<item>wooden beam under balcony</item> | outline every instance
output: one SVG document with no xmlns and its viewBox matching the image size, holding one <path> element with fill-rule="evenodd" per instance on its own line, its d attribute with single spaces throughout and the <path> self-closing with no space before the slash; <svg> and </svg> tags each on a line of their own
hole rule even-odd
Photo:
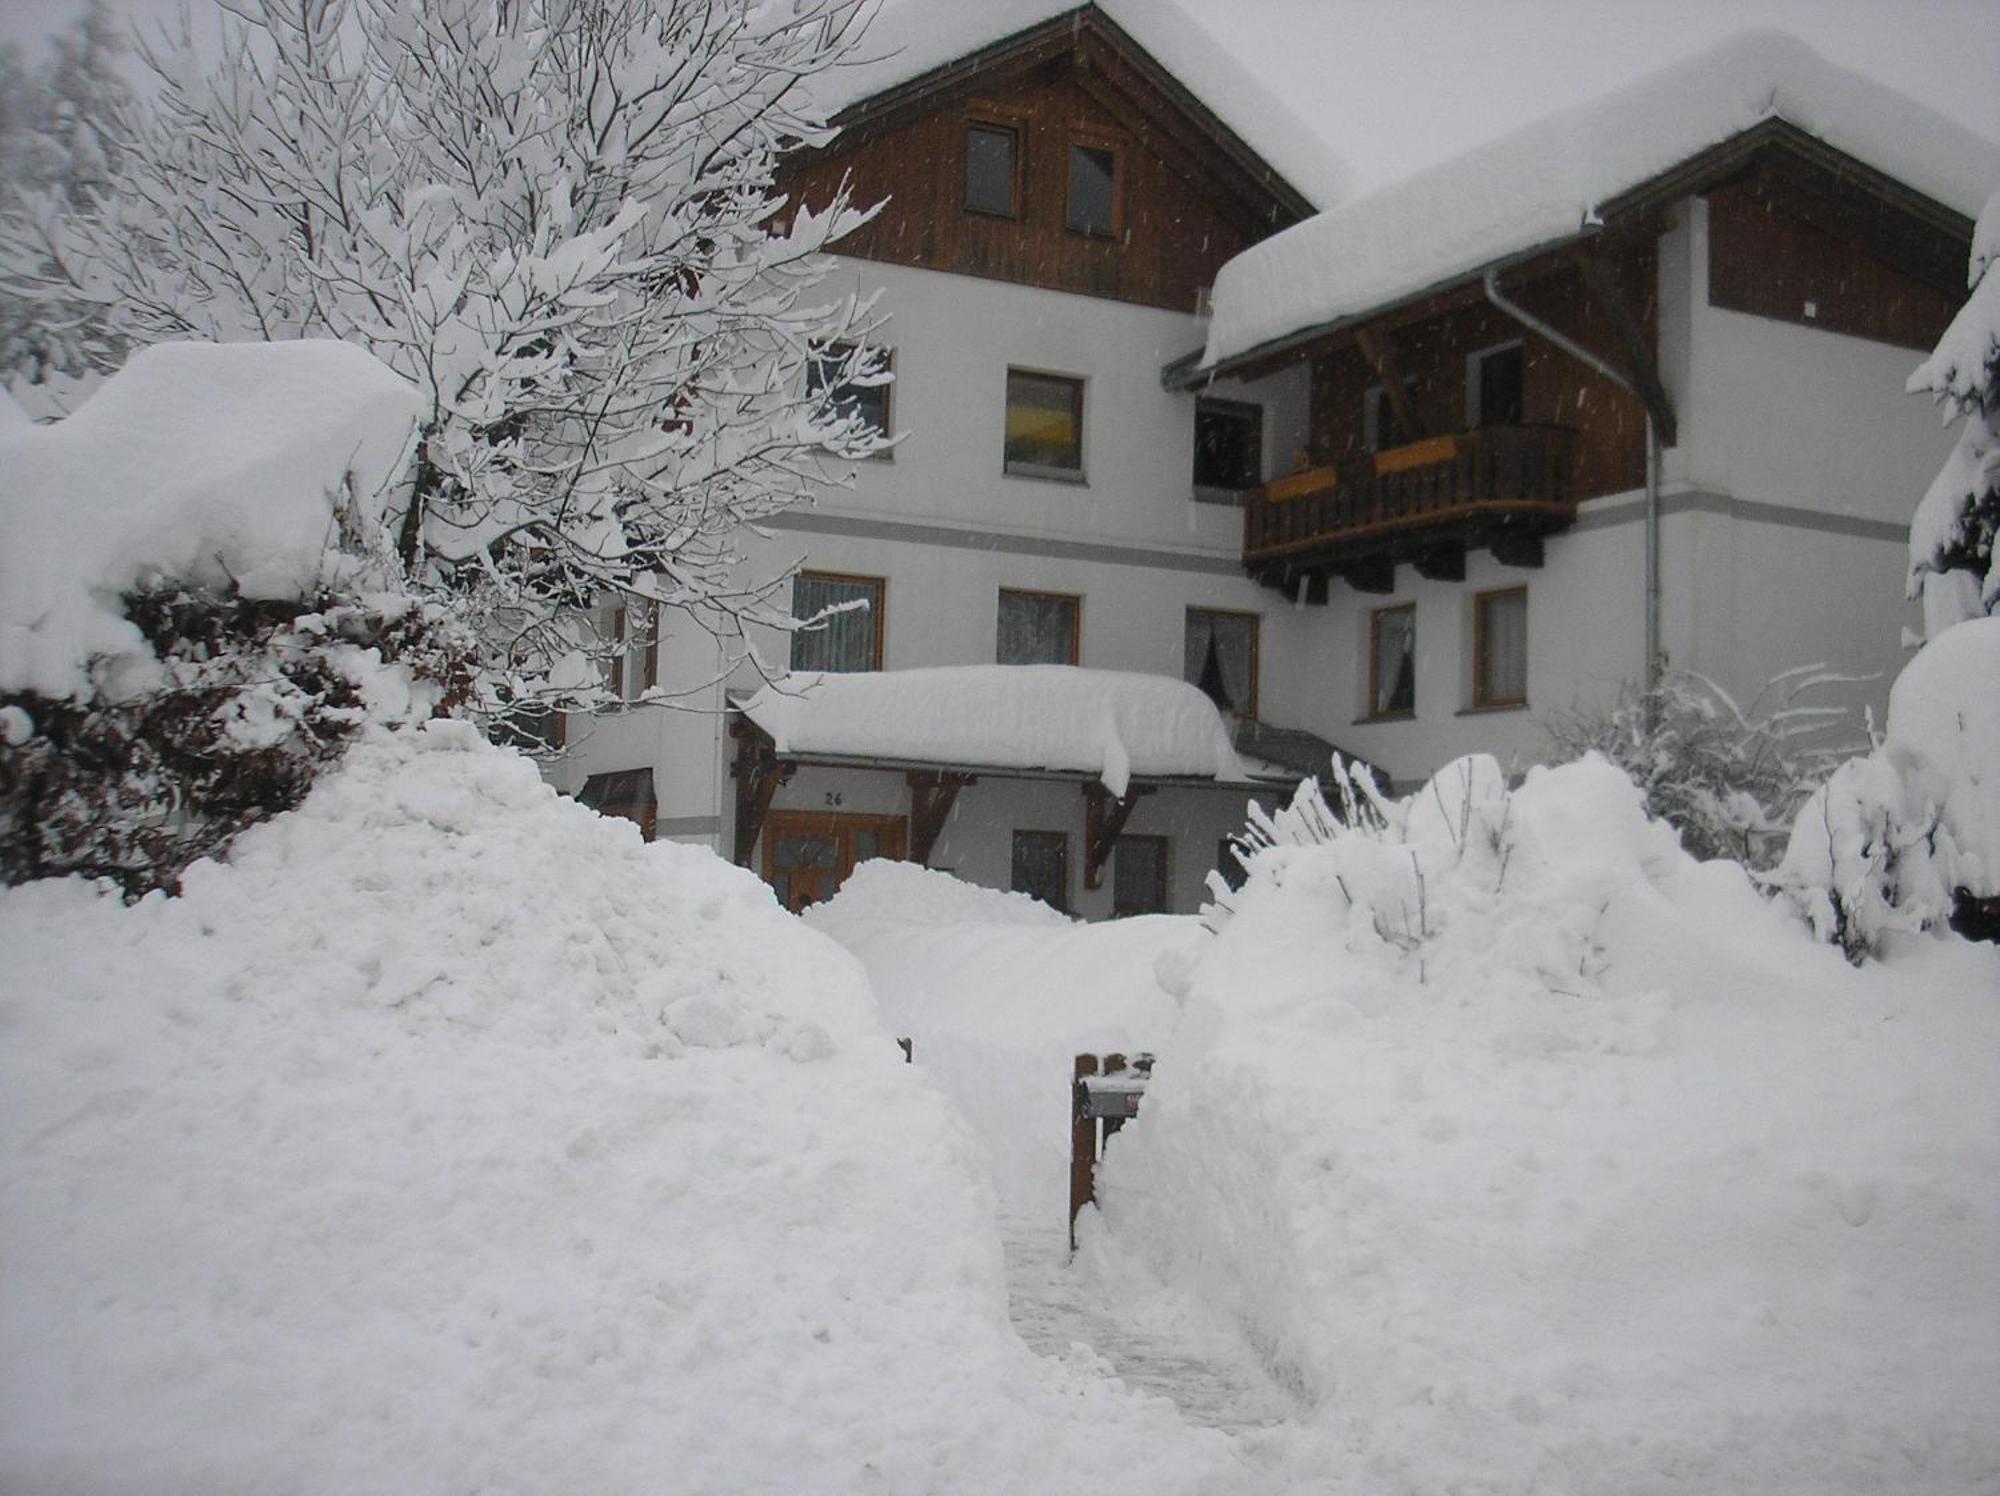
<svg viewBox="0 0 2000 1496">
<path fill-rule="evenodd" d="M 1289 587 L 1301 576 L 1336 574 L 1363 591 L 1393 585 L 1393 566 L 1407 561 L 1434 578 L 1463 574 L 1463 551 L 1488 546 L 1516 566 L 1538 562 L 1541 536 L 1567 527 L 1576 518 L 1571 476 L 1576 433 L 1564 427 L 1499 426 L 1428 438 L 1383 453 L 1350 455 L 1331 465 L 1280 478 L 1245 496 L 1244 562 L 1251 576 L 1272 586 Z"/>
</svg>

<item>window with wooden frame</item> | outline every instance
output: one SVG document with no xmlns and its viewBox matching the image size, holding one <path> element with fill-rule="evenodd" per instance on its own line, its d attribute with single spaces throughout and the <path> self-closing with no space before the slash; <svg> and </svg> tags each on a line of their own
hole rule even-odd
<svg viewBox="0 0 2000 1496">
<path fill-rule="evenodd" d="M 645 601 L 628 600 L 603 603 L 591 611 L 591 625 L 605 673 L 606 689 L 615 702 L 636 703 L 658 680 L 657 604 Z"/>
<path fill-rule="evenodd" d="M 1258 713 L 1260 618 L 1258 614 L 1189 607 L 1185 615 L 1184 678 L 1201 689 L 1225 713 L 1254 719 Z"/>
<path fill-rule="evenodd" d="M 857 344 L 836 342 L 815 347 L 808 360 L 806 390 L 811 397 L 830 390 L 832 411 L 843 418 L 858 417 L 866 434 L 886 438 L 891 432 L 890 419 L 892 353 L 885 349 L 862 350 Z M 843 378 L 864 365 L 870 372 L 854 380 Z M 893 450 L 886 447 L 870 456 L 881 459 L 891 458 Z"/>
<path fill-rule="evenodd" d="M 644 840 L 651 841 L 655 838 L 657 807 L 653 770 L 649 768 L 590 775 L 576 796 L 578 802 L 604 815 L 631 820 L 639 827 Z"/>
<path fill-rule="evenodd" d="M 1071 231 L 1098 238 L 1117 238 L 1122 232 L 1122 170 L 1124 153 L 1115 143 L 1100 136 L 1073 135 L 1068 145 L 1065 226 Z"/>
<path fill-rule="evenodd" d="M 1007 474 L 1073 481 L 1083 480 L 1083 379 L 1011 368 L 1007 370 L 1004 469 Z"/>
<path fill-rule="evenodd" d="M 1014 589 L 1001 589 L 998 596 L 996 662 L 1005 665 L 1057 664 L 1074 666 L 1080 662 L 1080 596 Z"/>
<path fill-rule="evenodd" d="M 1407 717 L 1415 713 L 1415 604 L 1405 604 L 1371 611 L 1370 652 L 1369 716 L 1377 718 Z"/>
<path fill-rule="evenodd" d="M 1200 502 L 1239 503 L 1243 492 L 1261 483 L 1262 463 L 1262 406 L 1250 403 L 1198 396 L 1196 404 L 1193 485 L 1194 498 Z"/>
<path fill-rule="evenodd" d="M 837 672 L 876 671 L 882 666 L 884 578 L 802 571 L 793 578 L 793 618 L 816 621 L 791 635 L 790 665 L 792 669 Z"/>
<path fill-rule="evenodd" d="M 1113 857 L 1113 917 L 1167 912 L 1169 892 L 1169 839 L 1163 836 L 1132 835 L 1119 837 L 1115 842 Z"/>
<path fill-rule="evenodd" d="M 967 212 L 1008 219 L 1021 218 L 1022 184 L 1022 133 L 1016 125 L 990 120 L 974 120 L 967 124 L 965 139 L 965 167 L 963 205 Z"/>
<path fill-rule="evenodd" d="M 1527 699 L 1527 589 L 1521 586 L 1478 593 L 1474 599 L 1474 668 L 1472 702 L 1475 709 L 1525 706 Z"/>
<path fill-rule="evenodd" d="M 1012 838 L 1012 873 L 1010 887 L 1015 892 L 1024 893 L 1062 912 L 1069 912 L 1068 834 L 1060 831 L 1016 830 Z"/>
<path fill-rule="evenodd" d="M 1524 348 L 1522 342 L 1514 341 L 1474 352 L 1467 357 L 1466 403 L 1468 428 L 1521 424 L 1524 418 Z"/>
</svg>

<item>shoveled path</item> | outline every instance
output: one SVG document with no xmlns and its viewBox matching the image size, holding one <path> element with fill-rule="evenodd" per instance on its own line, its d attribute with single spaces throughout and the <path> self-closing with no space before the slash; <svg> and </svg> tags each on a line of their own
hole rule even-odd
<svg viewBox="0 0 2000 1496">
<path fill-rule="evenodd" d="M 1236 1433 L 1297 1420 L 1299 1405 L 1270 1375 L 1242 1335 L 1182 1296 L 1113 1268 L 1107 1251 L 1086 1252 L 1071 1260 L 1062 1223 L 1014 1217 L 1001 1221 L 1013 1323 L 1026 1344 L 1041 1355 L 1075 1361 L 1080 1347 L 1128 1386 L 1171 1400 L 1188 1423 Z"/>
</svg>

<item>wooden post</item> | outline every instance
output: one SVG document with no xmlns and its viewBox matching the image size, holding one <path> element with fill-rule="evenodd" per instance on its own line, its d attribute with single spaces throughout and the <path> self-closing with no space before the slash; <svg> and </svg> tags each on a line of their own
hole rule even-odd
<svg viewBox="0 0 2000 1496">
<path fill-rule="evenodd" d="M 1153 786 L 1130 785 L 1123 798 L 1115 798 L 1100 783 L 1090 782 L 1083 786 L 1086 804 L 1085 887 L 1094 891 L 1102 886 L 1104 869 L 1109 860 L 1116 841 L 1141 797 L 1153 792 Z"/>
<path fill-rule="evenodd" d="M 976 775 L 918 770 L 911 770 L 905 773 L 911 796 L 910 834 L 907 855 L 909 861 L 926 864 L 961 789 L 977 783 Z"/>
<path fill-rule="evenodd" d="M 1098 1059 L 1092 1055 L 1078 1055 L 1075 1059 L 1071 1098 L 1072 1120 L 1072 1147 L 1069 1220 L 1069 1248 L 1072 1253 L 1076 1249 L 1075 1221 L 1082 1208 L 1094 1200 L 1094 1176 L 1097 1124 L 1090 1112 L 1084 1083 L 1085 1077 L 1098 1074 Z"/>
</svg>

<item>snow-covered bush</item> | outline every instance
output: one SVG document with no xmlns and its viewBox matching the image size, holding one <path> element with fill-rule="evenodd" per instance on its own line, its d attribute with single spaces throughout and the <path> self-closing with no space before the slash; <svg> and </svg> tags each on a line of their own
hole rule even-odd
<svg viewBox="0 0 2000 1496">
<path fill-rule="evenodd" d="M 867 456 L 880 442 L 838 391 L 888 377 L 865 340 L 871 314 L 852 297 L 814 300 L 824 247 L 866 218 L 841 196 L 816 212 L 779 202 L 772 189 L 781 153 L 826 138 L 805 84 L 849 49 L 864 11 L 858 0 L 521 0 L 433 0 L 252 0 L 222 8 L 220 53 L 206 36 L 147 51 L 156 85 L 119 115 L 120 161 L 80 210 L 45 192 L 0 217 L 0 288 L 59 309 L 70 356 L 108 370 L 127 347 L 174 339 L 338 338 L 365 346 L 420 391 L 422 439 L 389 528 L 404 584 L 473 622 L 484 643 L 470 709 L 488 713 L 602 699 L 595 671 L 577 668 L 576 611 L 614 596 L 661 606 L 739 649 L 746 616 L 791 624 L 776 578 L 748 581 L 737 572 L 739 529 L 805 497 L 829 476 L 825 458 Z"/>
<path fill-rule="evenodd" d="M 1840 709 L 1810 702 L 1814 689 L 1846 679 L 1815 665 L 1781 673 L 1745 707 L 1716 683 L 1692 672 L 1669 671 L 1651 691 L 1624 690 L 1609 711 L 1573 710 L 1544 722 L 1561 762 L 1595 751 L 1623 768 L 1643 792 L 1649 813 L 1676 826 L 1688 851 L 1702 861 L 1725 857 L 1755 868 L 1768 867 L 1781 853 L 1798 808 L 1848 747 L 1828 747 L 1823 740 L 1844 714 Z"/>
<path fill-rule="evenodd" d="M 1949 419 L 1964 418 L 1959 440 L 1919 505 L 1911 525 L 1909 594 L 1922 599 L 1926 636 L 1934 638 L 1955 623 L 2000 610 L 2000 566 L 1996 566 L 1995 538 L 2000 529 L 2000 356 L 2000 275 L 1992 269 L 2000 254 L 2000 192 L 1983 209 L 1976 226 L 1969 267 L 1970 296 L 1930 356 L 1910 377 L 1908 389 L 1932 394 Z"/>
<path fill-rule="evenodd" d="M 299 342 L 277 345 L 163 345 L 144 350 L 65 421 L 0 431 L 0 733 L 0 877 L 9 882 L 73 872 L 113 878 L 131 894 L 174 885 L 192 859 L 218 851 L 245 825 L 298 803 L 319 770 L 368 725 L 419 721 L 462 684 L 470 649 L 448 612 L 398 589 L 384 525 L 387 485 L 402 468 L 416 412 L 415 391 L 366 353 L 343 343 Z"/>
<path fill-rule="evenodd" d="M 1983 617 L 1959 623 L 1932 639 L 1899 676 L 1892 690 L 1885 741 L 1874 754 L 1845 763 L 1802 809 L 1775 877 L 1821 938 L 1836 942 L 1856 962 L 1879 951 L 1889 932 L 1949 926 L 1969 938 L 2000 939 L 2000 617 Z"/>
</svg>

